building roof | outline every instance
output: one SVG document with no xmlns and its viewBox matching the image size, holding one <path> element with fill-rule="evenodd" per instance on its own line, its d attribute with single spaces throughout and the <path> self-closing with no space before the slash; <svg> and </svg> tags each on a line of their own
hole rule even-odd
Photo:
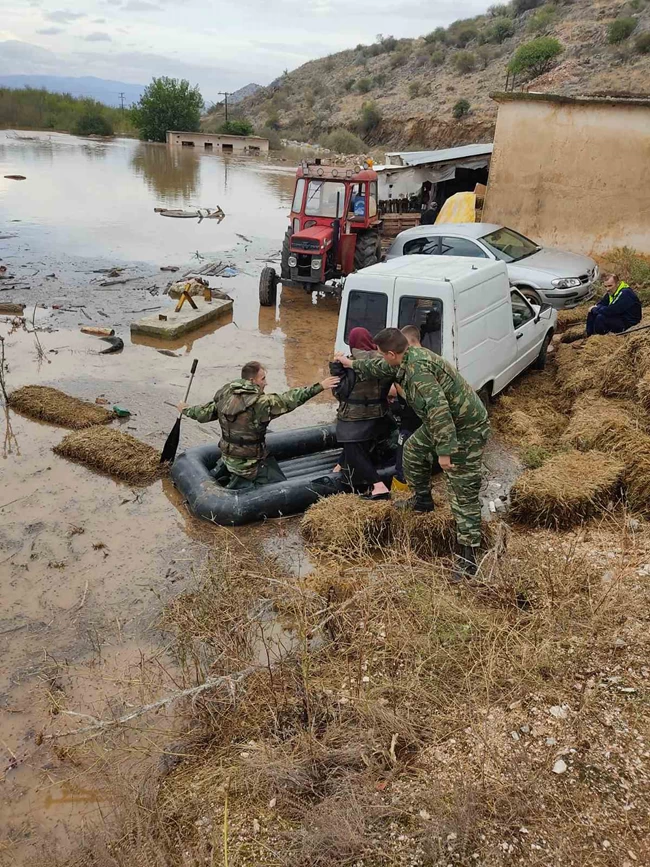
<svg viewBox="0 0 650 867">
<path fill-rule="evenodd" d="M 394 152 L 387 153 L 386 158 L 397 157 L 401 159 L 403 166 L 417 166 L 462 160 L 474 157 L 487 156 L 491 155 L 493 151 L 493 143 L 484 143 L 437 150 Z"/>
<path fill-rule="evenodd" d="M 560 94 L 523 91 L 514 91 L 510 92 L 497 92 L 490 94 L 491 98 L 499 103 L 506 102 L 549 102 L 557 104 L 603 106 L 613 106 L 617 105 L 628 106 L 636 106 L 650 108 L 650 96 L 644 95 L 606 93 L 572 96 Z"/>
</svg>

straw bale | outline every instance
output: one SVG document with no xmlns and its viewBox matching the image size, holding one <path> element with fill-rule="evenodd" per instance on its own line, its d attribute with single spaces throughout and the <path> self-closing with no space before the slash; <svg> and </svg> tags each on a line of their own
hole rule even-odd
<svg viewBox="0 0 650 867">
<path fill-rule="evenodd" d="M 580 306 L 569 309 L 561 310 L 558 314 L 556 330 L 560 334 L 577 325 L 582 325 L 582 332 L 584 335 L 587 317 L 590 307 L 588 306 Z"/>
<path fill-rule="evenodd" d="M 307 540 L 321 552 L 348 557 L 365 556 L 388 543 L 392 508 L 390 501 L 371 502 L 352 494 L 338 494 L 320 500 L 308 509 L 301 522 L 301 529 Z"/>
<path fill-rule="evenodd" d="M 603 378 L 613 355 L 621 348 L 620 340 L 625 339 L 615 335 L 605 335 L 603 336 L 594 336 L 585 341 L 569 344 L 561 344 L 557 347 L 556 356 L 557 373 L 559 385 L 570 394 L 577 395 L 590 389 L 600 389 Z"/>
<path fill-rule="evenodd" d="M 115 415 L 104 407 L 68 395 L 57 389 L 45 386 L 29 385 L 18 389 L 9 395 L 9 405 L 15 410 L 27 416 L 63 426 L 72 429 L 82 429 L 110 422 Z"/>
<path fill-rule="evenodd" d="M 554 443 L 566 428 L 567 418 L 564 409 L 562 395 L 531 391 L 528 395 L 520 389 L 514 389 L 499 400 L 492 413 L 492 420 L 495 428 L 506 438 L 521 446 L 540 446 L 550 441 Z"/>
<path fill-rule="evenodd" d="M 562 438 L 563 442 L 585 452 L 594 448 L 609 452 L 619 442 L 637 428 L 633 416 L 633 408 L 629 403 L 615 401 L 604 398 L 594 391 L 588 391 L 576 400 L 569 424 Z"/>
<path fill-rule="evenodd" d="M 70 433 L 53 449 L 56 454 L 80 462 L 93 469 L 137 485 L 147 485 L 162 475 L 164 470 L 160 464 L 160 455 L 159 451 L 128 434 L 114 429 L 95 426 L 86 430 Z"/>
<path fill-rule="evenodd" d="M 639 381 L 637 387 L 637 395 L 643 410 L 650 415 L 650 371 L 647 371 Z"/>
<path fill-rule="evenodd" d="M 602 373 L 601 393 L 606 396 L 635 398 L 637 394 L 637 387 L 640 378 L 650 371 L 650 331 L 644 331 L 634 334 L 619 336 L 613 352 L 607 360 Z"/>
<path fill-rule="evenodd" d="M 650 515 L 650 436 L 637 430 L 621 437 L 618 443 L 617 453 L 622 455 L 626 462 L 624 481 L 626 496 L 629 507 L 634 511 L 646 515 Z"/>
<path fill-rule="evenodd" d="M 525 471 L 511 488 L 511 517 L 516 521 L 535 526 L 545 526 L 561 529 L 577 524 L 603 510 L 616 491 L 624 469 L 624 463 L 614 456 L 595 451 L 586 452 L 571 451 L 555 455 L 538 469 Z"/>
</svg>

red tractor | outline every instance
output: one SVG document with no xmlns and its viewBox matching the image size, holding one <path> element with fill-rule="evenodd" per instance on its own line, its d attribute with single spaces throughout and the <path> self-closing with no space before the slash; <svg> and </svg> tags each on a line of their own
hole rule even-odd
<svg viewBox="0 0 650 867">
<path fill-rule="evenodd" d="M 273 267 L 264 267 L 260 278 L 259 295 L 261 305 L 270 306 L 275 303 L 278 283 L 303 288 L 309 292 L 324 289 L 326 284 L 379 261 L 381 257 L 380 234 L 381 219 L 378 212 L 377 173 L 370 168 L 325 165 L 317 160 L 313 163 L 303 162 L 297 171 L 290 221 L 282 246 L 281 271 L 279 277 Z"/>
</svg>

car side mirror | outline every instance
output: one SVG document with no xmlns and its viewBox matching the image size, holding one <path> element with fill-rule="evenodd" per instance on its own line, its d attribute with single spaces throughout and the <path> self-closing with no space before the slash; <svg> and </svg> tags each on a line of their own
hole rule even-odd
<svg viewBox="0 0 650 867">
<path fill-rule="evenodd" d="M 539 308 L 538 314 L 535 318 L 535 324 L 539 323 L 542 317 L 542 315 L 552 309 L 552 305 L 547 302 L 542 302 Z"/>
</svg>

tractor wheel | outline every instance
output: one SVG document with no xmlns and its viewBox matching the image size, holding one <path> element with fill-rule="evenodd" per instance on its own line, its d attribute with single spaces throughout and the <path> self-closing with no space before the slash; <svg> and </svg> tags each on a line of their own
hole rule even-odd
<svg viewBox="0 0 650 867">
<path fill-rule="evenodd" d="M 281 255 L 281 279 L 290 279 L 290 270 L 288 262 L 290 251 L 291 228 L 287 228 L 283 241 Z"/>
<path fill-rule="evenodd" d="M 259 300 L 261 306 L 271 306 L 275 305 L 277 294 L 277 285 L 278 279 L 275 269 L 267 266 L 261 272 L 259 284 Z"/>
<path fill-rule="evenodd" d="M 379 257 L 378 253 L 379 247 L 379 240 L 378 233 L 374 231 L 368 231 L 357 234 L 354 258 L 354 267 L 357 271 L 369 266 L 375 264 L 379 261 Z"/>
</svg>

